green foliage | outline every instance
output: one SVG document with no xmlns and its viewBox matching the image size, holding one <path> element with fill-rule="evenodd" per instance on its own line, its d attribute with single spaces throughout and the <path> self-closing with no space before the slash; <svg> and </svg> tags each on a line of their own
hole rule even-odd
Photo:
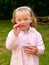
<svg viewBox="0 0 49 65">
<path fill-rule="evenodd" d="M 13 0 L 0 0 L 0 18 L 3 19 L 10 19 L 12 14 L 12 10 L 14 9 L 15 3 L 15 1 L 13 4 Z"/>
<path fill-rule="evenodd" d="M 37 16 L 48 16 L 49 14 L 49 1 L 45 0 L 41 1 L 42 0 L 0 0 L 0 19 L 11 19 L 13 10 L 18 7 L 21 6 L 28 6 L 32 8 Z"/>
<path fill-rule="evenodd" d="M 49 1 L 45 0 L 40 0 L 38 1 L 34 1 L 35 6 L 34 4 L 35 10 L 35 14 L 36 12 L 38 16 L 48 16 L 49 14 Z"/>
</svg>

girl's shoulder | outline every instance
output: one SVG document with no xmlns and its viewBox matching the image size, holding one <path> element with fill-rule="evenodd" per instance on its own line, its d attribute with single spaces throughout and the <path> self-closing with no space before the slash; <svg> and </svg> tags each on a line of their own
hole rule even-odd
<svg viewBox="0 0 49 65">
<path fill-rule="evenodd" d="M 33 32 L 38 32 L 34 27 L 30 27 L 30 31 Z"/>
<path fill-rule="evenodd" d="M 8 34 L 8 35 L 12 35 L 14 33 L 13 30 L 10 30 Z"/>
<path fill-rule="evenodd" d="M 32 27 L 30 27 L 30 30 L 31 32 L 36 34 L 37 35 L 41 35 L 41 34 L 36 28 Z"/>
<path fill-rule="evenodd" d="M 13 31 L 13 29 L 8 32 L 10 33 L 14 32 Z"/>
</svg>

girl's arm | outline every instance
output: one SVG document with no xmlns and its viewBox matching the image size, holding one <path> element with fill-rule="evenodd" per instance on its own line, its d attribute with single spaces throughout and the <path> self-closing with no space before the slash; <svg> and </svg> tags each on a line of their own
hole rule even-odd
<svg viewBox="0 0 49 65">
<path fill-rule="evenodd" d="M 39 54 L 43 54 L 45 49 L 44 43 L 43 42 L 42 37 L 40 33 L 38 33 L 37 38 L 37 47 L 38 51 L 37 56 Z"/>
<path fill-rule="evenodd" d="M 16 24 L 13 26 L 13 30 L 9 32 L 8 36 L 6 40 L 6 48 L 10 49 L 9 50 L 17 48 L 15 47 L 17 46 L 15 42 L 18 36 L 18 35 L 21 30 L 22 29 L 18 28 L 17 27 L 18 24 Z"/>
<path fill-rule="evenodd" d="M 42 37 L 40 33 L 37 33 L 36 39 L 37 38 L 35 41 L 38 41 L 36 43 L 37 45 L 33 47 L 32 46 L 28 47 L 25 47 L 24 49 L 26 53 L 30 55 L 31 54 L 35 55 L 39 55 L 44 53 L 45 47 L 43 42 Z"/>
<path fill-rule="evenodd" d="M 6 41 L 6 48 L 10 50 L 16 48 L 16 46 L 15 42 L 17 38 L 17 36 L 15 36 L 13 30 L 11 30 L 8 35 Z"/>
</svg>

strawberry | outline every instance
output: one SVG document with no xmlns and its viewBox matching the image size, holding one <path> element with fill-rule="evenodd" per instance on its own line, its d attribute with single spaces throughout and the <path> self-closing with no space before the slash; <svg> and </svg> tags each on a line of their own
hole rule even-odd
<svg viewBox="0 0 49 65">
<path fill-rule="evenodd" d="M 21 28 L 24 27 L 24 24 L 19 24 L 17 27 Z"/>
</svg>

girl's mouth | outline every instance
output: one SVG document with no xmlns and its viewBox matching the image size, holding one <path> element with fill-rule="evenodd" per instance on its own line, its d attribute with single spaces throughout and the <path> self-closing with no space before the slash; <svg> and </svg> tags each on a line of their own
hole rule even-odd
<svg viewBox="0 0 49 65">
<path fill-rule="evenodd" d="M 17 27 L 21 29 L 21 28 L 25 26 L 25 24 L 19 24 Z"/>
</svg>

